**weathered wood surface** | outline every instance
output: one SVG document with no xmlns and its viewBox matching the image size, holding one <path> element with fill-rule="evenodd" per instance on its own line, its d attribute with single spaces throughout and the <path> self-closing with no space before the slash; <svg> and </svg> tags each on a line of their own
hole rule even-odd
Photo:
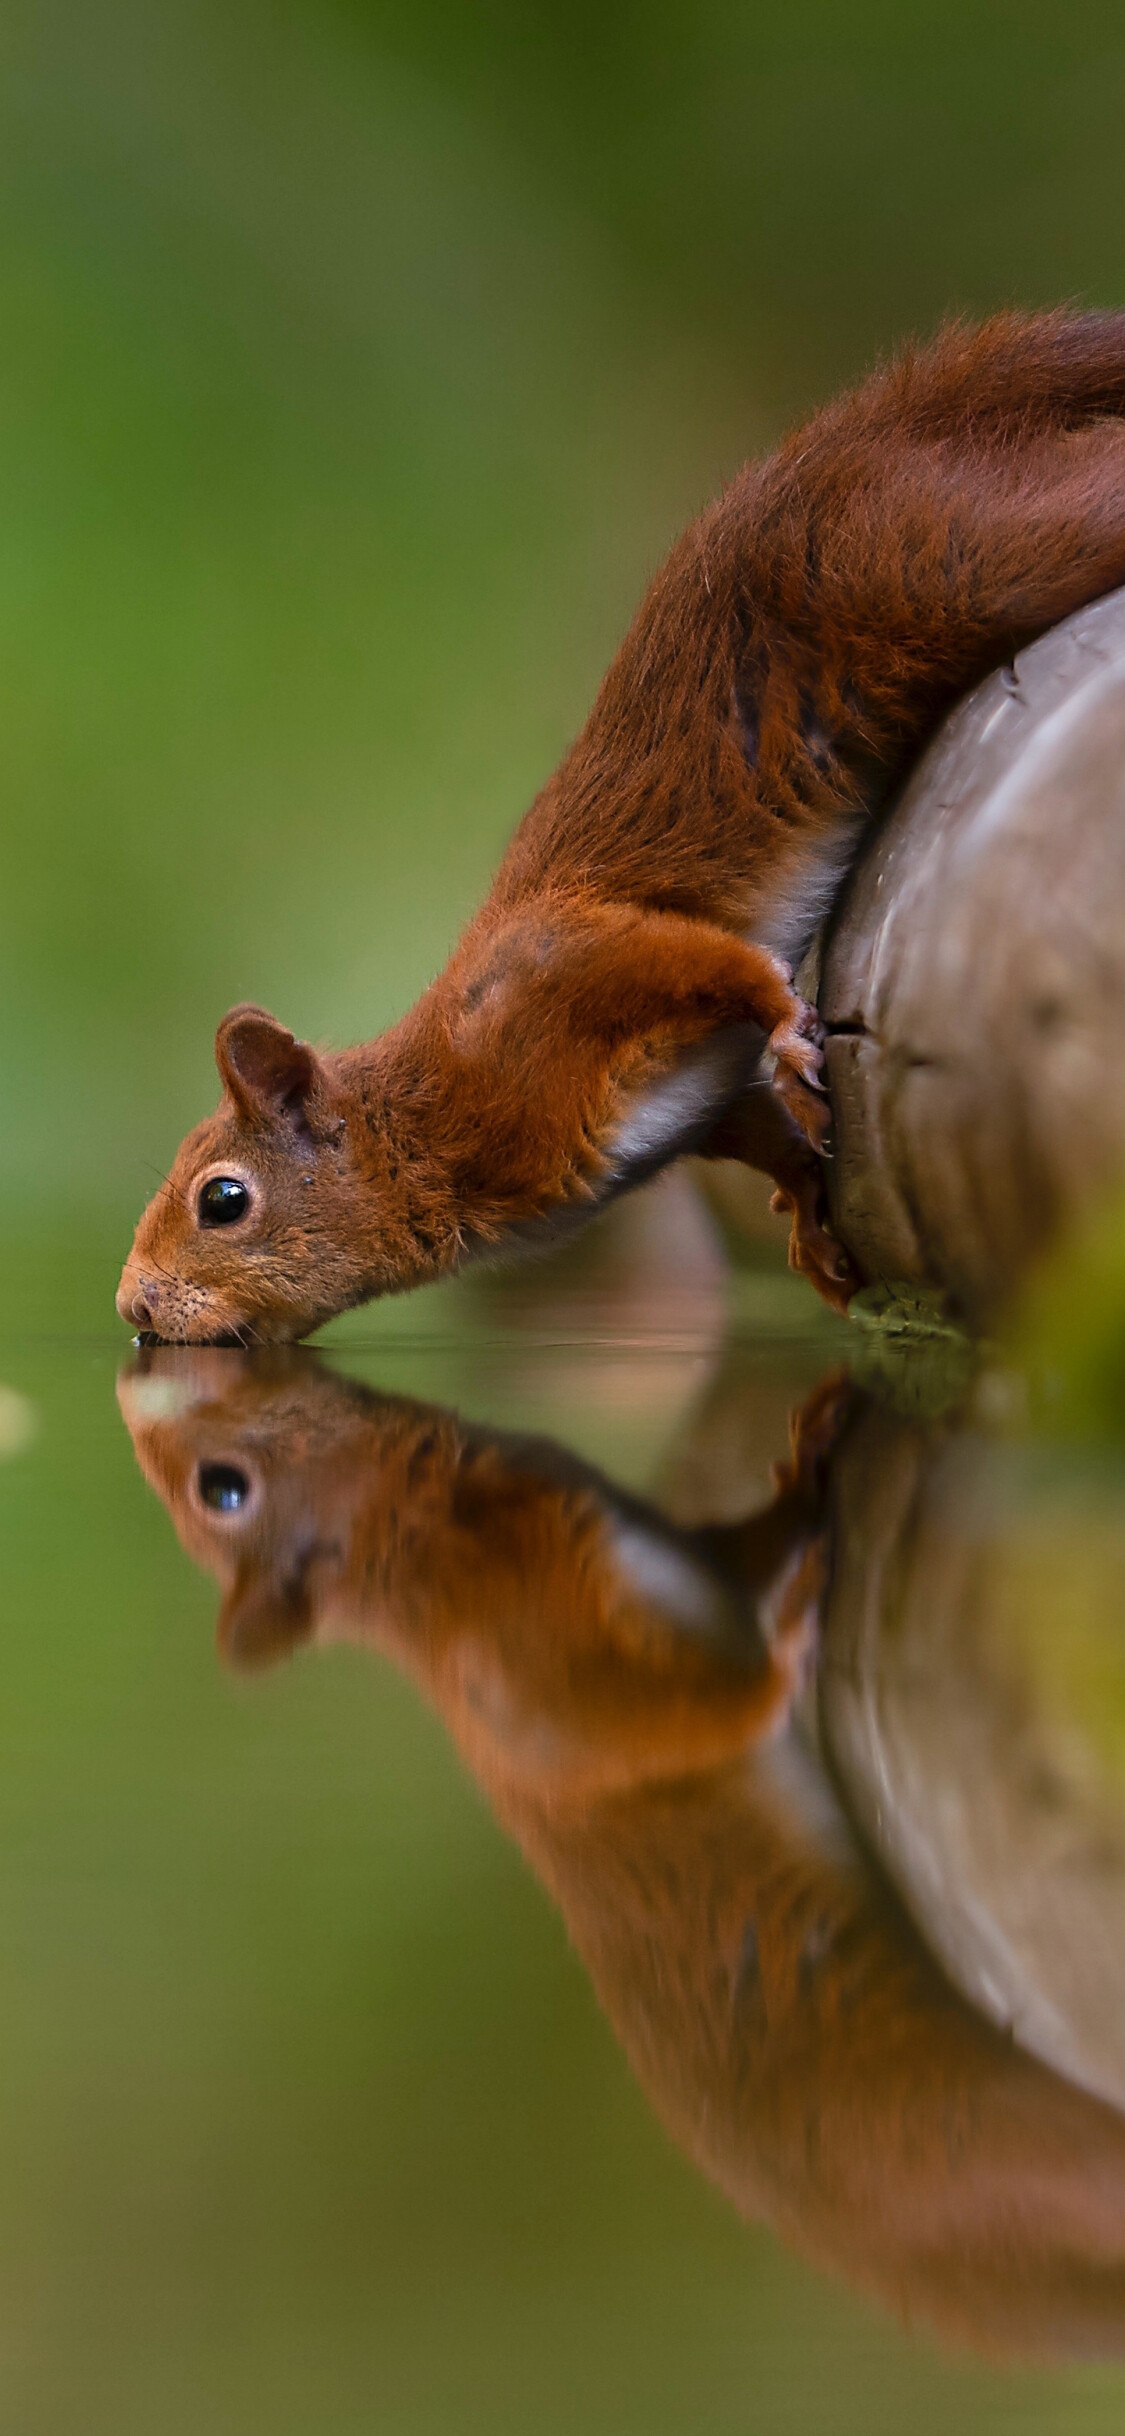
<svg viewBox="0 0 1125 2436">
<path fill-rule="evenodd" d="M 819 1002 L 829 1028 L 826 1061 L 836 1132 L 830 1186 L 836 1228 L 870 1281 L 909 1281 L 943 1289 L 971 1321 L 993 1317 L 1041 1249 L 1125 1167 L 1125 591 L 1118 591 L 1055 629 L 982 685 L 947 721 L 853 875 L 826 942 Z"/>
</svg>

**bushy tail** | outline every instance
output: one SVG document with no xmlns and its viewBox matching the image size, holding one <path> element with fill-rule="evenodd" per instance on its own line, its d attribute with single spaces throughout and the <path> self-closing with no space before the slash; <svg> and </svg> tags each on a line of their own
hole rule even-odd
<svg viewBox="0 0 1125 2436">
<path fill-rule="evenodd" d="M 827 406 L 765 461 L 748 465 L 687 533 L 656 578 L 603 685 L 589 723 L 506 857 L 499 888 L 511 894 L 580 872 L 603 891 L 800 945 L 860 833 L 958 696 L 1060 619 L 1125 582 L 1125 313 L 1060 313 L 1002 315 L 976 329 L 955 323 Z"/>
<path fill-rule="evenodd" d="M 1125 420 L 1125 314 L 1005 316 L 974 331 L 954 326 L 924 350 L 904 356 L 820 415 L 728 496 L 742 524 L 742 670 L 757 682 L 762 740 L 758 772 L 781 810 L 831 806 L 832 778 L 844 767 L 894 780 L 955 697 L 1060 619 L 1125 582 Z"/>
</svg>

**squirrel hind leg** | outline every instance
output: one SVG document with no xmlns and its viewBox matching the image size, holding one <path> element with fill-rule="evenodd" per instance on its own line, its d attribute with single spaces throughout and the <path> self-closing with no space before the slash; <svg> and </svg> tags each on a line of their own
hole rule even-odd
<svg viewBox="0 0 1125 2436">
<path fill-rule="evenodd" d="M 845 1249 L 833 1235 L 829 1225 L 823 1174 L 819 1161 L 812 1156 L 807 1170 L 778 1185 L 770 1201 L 774 1212 L 791 1214 L 789 1264 L 796 1272 L 806 1277 L 823 1299 L 834 1310 L 843 1314 L 862 1281 Z"/>
<path fill-rule="evenodd" d="M 734 1159 L 772 1177 L 776 1188 L 771 1205 L 775 1211 L 792 1217 L 788 1260 L 834 1310 L 843 1312 L 862 1281 L 845 1249 L 833 1235 L 829 1223 L 823 1155 L 810 1136 L 815 1124 L 817 1141 L 822 1144 L 828 1127 L 828 1105 L 822 1093 L 809 1087 L 800 1075 L 785 1075 L 781 1089 L 777 1080 L 753 1084 L 717 1124 L 703 1148 L 702 1156 Z"/>
</svg>

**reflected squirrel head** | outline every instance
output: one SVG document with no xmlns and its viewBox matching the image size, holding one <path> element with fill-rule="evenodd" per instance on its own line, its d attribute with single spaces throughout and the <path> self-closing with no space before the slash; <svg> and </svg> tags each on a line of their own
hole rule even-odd
<svg viewBox="0 0 1125 2436">
<path fill-rule="evenodd" d="M 182 1545 L 193 1560 L 217 1578 L 224 1594 L 217 1628 L 220 1653 L 236 1668 L 258 1669 L 290 1654 L 316 1631 L 333 1638 L 327 1613 L 352 1541 L 356 1511 L 362 1510 L 373 1431 L 356 1406 L 365 1393 L 322 1369 L 313 1354 L 279 1345 L 248 1356 L 227 1347 L 157 1348 L 141 1352 L 118 1380 L 118 1399 L 143 1475 L 169 1510 Z"/>
<path fill-rule="evenodd" d="M 168 1509 L 185 1550 L 222 1585 L 217 1642 L 226 1661 L 242 1669 L 266 1666 L 305 1643 L 358 1642 L 399 1662 L 439 1709 L 476 1773 L 586 1796 L 593 1788 L 693 1768 L 741 1746 L 778 1693 L 753 1606 L 693 1542 L 556 1447 L 469 1427 L 448 1411 L 378 1394 L 325 1368 L 303 1349 L 144 1349 L 120 1378 L 118 1396 L 141 1471 Z"/>
<path fill-rule="evenodd" d="M 393 1285 L 395 1244 L 400 1223 L 392 1172 L 373 1178 L 360 1179 L 356 1155 L 356 1108 L 343 1086 L 342 1061 L 323 1057 L 262 1008 L 243 1004 L 226 1015 L 217 1029 L 215 1054 L 224 1095 L 219 1110 L 185 1137 L 167 1178 L 142 1215 L 116 1297 L 119 1315 L 141 1335 L 182 1343 L 271 1343 L 297 1339 L 372 1291 L 367 1235 L 358 1204 L 370 1209 L 373 1180 L 379 1195 L 386 1285 Z"/>
</svg>

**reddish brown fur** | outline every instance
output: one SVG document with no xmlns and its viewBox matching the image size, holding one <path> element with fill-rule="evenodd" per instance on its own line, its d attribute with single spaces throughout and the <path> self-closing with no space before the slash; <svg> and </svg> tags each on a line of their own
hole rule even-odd
<svg viewBox="0 0 1125 2436">
<path fill-rule="evenodd" d="M 651 587 L 580 737 L 519 828 L 488 899 L 433 987 L 389 1034 L 367 1046 L 319 1059 L 258 1010 L 235 1010 L 218 1033 L 223 1106 L 183 1144 L 170 1179 L 142 1219 L 118 1298 L 123 1317 L 168 1337 L 296 1337 L 347 1305 L 449 1272 L 465 1256 L 584 1209 L 686 1146 L 731 1150 L 774 1173 L 795 1216 L 794 1258 L 835 1301 L 855 1282 L 823 1231 L 816 1155 L 825 1132 L 814 1030 L 776 955 L 797 959 L 813 937 L 860 832 L 957 694 L 1062 616 L 1125 579 L 1125 317 L 1050 315 L 951 329 L 828 408 L 763 464 L 748 466 L 686 534 Z M 726 1047 L 691 1118 L 643 1159 L 616 1149 L 655 1084 L 717 1040 Z M 254 1208 L 240 1227 L 203 1233 L 195 1221 L 199 1180 L 223 1168 L 254 1185 Z M 760 1126 L 737 1107 L 764 1051 L 784 1108 Z"/>
<path fill-rule="evenodd" d="M 555 1451 L 465 1428 L 451 1415 L 376 1397 L 298 1355 L 209 1354 L 145 1356 L 121 1390 L 138 1457 L 192 1554 L 225 1584 L 219 1638 L 231 1658 L 256 1664 L 306 1641 L 348 1637 L 394 1656 L 436 1704 L 503 1821 L 552 1892 L 639 2077 L 667 2126 L 745 2213 L 768 2222 L 818 2263 L 961 2338 L 1010 2352 L 1116 2351 L 1125 2344 L 1125 2122 L 1012 2045 L 954 1994 L 852 1839 L 811 1752 L 781 1726 L 804 1647 L 823 1505 L 823 1459 L 836 1423 L 836 1390 L 812 1401 L 770 1511 L 733 1530 L 679 1534 Z M 245 1517 L 224 1522 L 201 1506 L 195 1485 L 200 1460 L 241 1464 L 256 1487 Z M 685 1568 L 687 1614 L 642 1592 L 622 1532 Z M 772 1650 L 755 1621 L 773 1611 Z"/>
</svg>

